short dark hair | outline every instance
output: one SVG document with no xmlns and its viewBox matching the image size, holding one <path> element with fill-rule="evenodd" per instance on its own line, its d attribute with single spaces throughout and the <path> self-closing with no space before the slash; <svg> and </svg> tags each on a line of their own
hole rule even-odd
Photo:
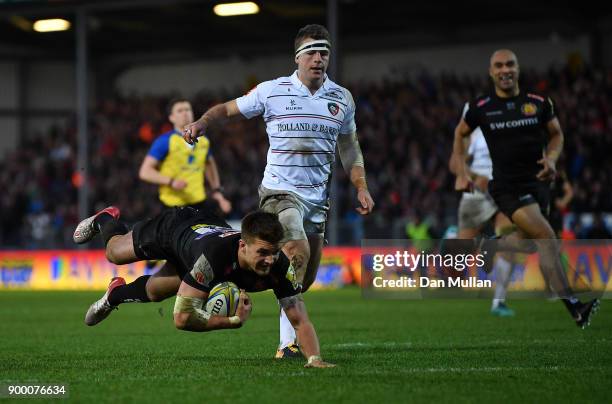
<svg viewBox="0 0 612 404">
<path fill-rule="evenodd" d="M 172 98 L 168 103 L 166 108 L 167 116 L 171 115 L 172 113 L 173 107 L 178 103 L 186 102 L 189 103 L 191 102 L 188 99 L 184 98 Z"/>
<path fill-rule="evenodd" d="M 321 40 L 323 39 L 331 42 L 330 35 L 328 31 L 324 26 L 317 24 L 310 24 L 301 28 L 298 32 L 295 39 L 294 46 L 296 52 L 301 43 L 305 38 L 311 38 L 317 40 Z"/>
<path fill-rule="evenodd" d="M 272 244 L 278 244 L 283 238 L 284 233 L 283 228 L 278 218 L 278 215 L 260 210 L 259 210 L 248 213 L 243 219 L 241 227 L 242 237 L 243 240 L 250 243 L 256 238 L 263 240 Z"/>
</svg>

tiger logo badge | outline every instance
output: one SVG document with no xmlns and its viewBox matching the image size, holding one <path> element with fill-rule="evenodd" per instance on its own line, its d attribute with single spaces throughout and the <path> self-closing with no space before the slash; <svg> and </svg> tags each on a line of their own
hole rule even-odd
<svg viewBox="0 0 612 404">
<path fill-rule="evenodd" d="M 330 102 L 329 104 L 328 102 L 328 109 L 333 116 L 336 116 L 338 113 L 340 109 L 338 105 L 338 104 Z"/>
</svg>

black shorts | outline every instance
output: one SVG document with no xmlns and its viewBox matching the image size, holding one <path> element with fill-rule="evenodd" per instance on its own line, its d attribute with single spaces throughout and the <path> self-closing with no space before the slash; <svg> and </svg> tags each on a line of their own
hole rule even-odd
<svg viewBox="0 0 612 404">
<path fill-rule="evenodd" d="M 173 207 L 165 210 L 155 217 L 136 223 L 132 230 L 132 234 L 134 249 L 136 256 L 142 260 L 158 260 L 165 259 L 177 266 L 177 268 L 181 267 L 181 261 L 178 255 L 178 238 L 190 220 L 196 217 L 204 220 L 208 223 L 224 227 L 228 227 L 227 223 L 221 218 L 209 212 L 200 211 L 191 207 Z"/>
<path fill-rule="evenodd" d="M 551 206 L 549 217 L 549 222 L 552 228 L 555 232 L 555 234 L 560 234 L 563 230 L 563 215 L 561 211 L 555 207 Z"/>
<path fill-rule="evenodd" d="M 222 214 L 221 210 L 217 201 L 211 198 L 208 198 L 200 202 L 179 207 L 191 207 L 198 210 L 212 213 L 220 217 Z M 169 206 L 164 204 L 163 202 L 159 201 L 161 206 L 162 206 L 162 210 L 172 209 L 179 206 Z"/>
<path fill-rule="evenodd" d="M 493 179 L 488 186 L 489 193 L 493 198 L 500 211 L 511 219 L 514 212 L 523 207 L 534 203 L 538 204 L 543 215 L 548 218 L 550 199 L 550 186 L 548 182 L 512 183 L 497 182 Z"/>
</svg>

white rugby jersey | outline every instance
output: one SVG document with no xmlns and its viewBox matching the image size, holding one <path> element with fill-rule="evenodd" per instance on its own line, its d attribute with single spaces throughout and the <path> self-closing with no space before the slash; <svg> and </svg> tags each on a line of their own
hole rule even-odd
<svg viewBox="0 0 612 404">
<path fill-rule="evenodd" d="M 320 203 L 328 198 L 328 184 L 335 157 L 335 150 L 338 136 L 355 132 L 355 106 L 351 93 L 346 89 L 333 82 L 326 76 L 322 86 L 314 95 L 299 79 L 296 71 L 293 75 L 261 83 L 248 94 L 237 99 L 237 105 L 241 113 L 247 118 L 263 115 L 269 139 L 269 146 L 262 185 L 270 189 L 291 191 L 310 201 Z"/>
<path fill-rule="evenodd" d="M 492 164 L 487 144 L 483 134 L 479 127 L 472 132 L 468 150 L 468 154 L 472 156 L 472 161 L 470 165 L 470 170 L 478 175 L 484 176 L 492 180 Z"/>
</svg>

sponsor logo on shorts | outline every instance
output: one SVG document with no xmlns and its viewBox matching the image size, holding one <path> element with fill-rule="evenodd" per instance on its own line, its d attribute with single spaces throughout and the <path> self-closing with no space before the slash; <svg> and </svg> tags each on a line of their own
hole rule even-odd
<svg viewBox="0 0 612 404">
<path fill-rule="evenodd" d="M 519 197 L 520 202 L 521 201 L 525 201 L 530 199 L 534 199 L 533 198 L 532 194 L 525 194 L 527 195 L 523 195 Z"/>
</svg>

